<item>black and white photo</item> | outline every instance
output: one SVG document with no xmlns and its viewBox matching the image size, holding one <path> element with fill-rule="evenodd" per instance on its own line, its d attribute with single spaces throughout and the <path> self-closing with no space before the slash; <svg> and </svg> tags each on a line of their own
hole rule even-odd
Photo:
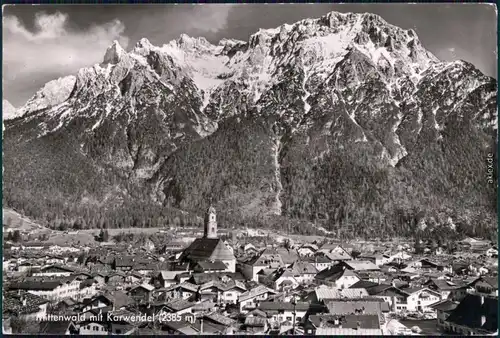
<svg viewBox="0 0 500 338">
<path fill-rule="evenodd" d="M 497 8 L 492 4 L 429 3 L 277 4 L 3 5 L 3 148 L 3 334 L 98 335 L 341 335 L 498 335 L 497 132 Z"/>
</svg>

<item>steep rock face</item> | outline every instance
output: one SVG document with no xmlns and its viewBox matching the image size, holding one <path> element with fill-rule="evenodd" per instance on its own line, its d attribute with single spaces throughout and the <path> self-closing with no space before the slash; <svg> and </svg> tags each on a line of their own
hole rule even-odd
<svg viewBox="0 0 500 338">
<path fill-rule="evenodd" d="M 30 99 L 20 110 L 22 115 L 28 115 L 35 112 L 54 107 L 66 101 L 69 97 L 74 88 L 76 79 L 75 76 L 67 76 L 49 82 Z"/>
<path fill-rule="evenodd" d="M 7 120 L 15 118 L 20 116 L 20 113 L 18 113 L 18 110 L 8 101 L 4 99 L 3 98 L 2 107 L 2 112 L 3 120 Z"/>
<path fill-rule="evenodd" d="M 496 81 L 483 75 L 471 64 L 461 61 L 449 63 L 440 61 L 423 47 L 414 31 L 394 27 L 374 14 L 344 14 L 332 12 L 318 19 L 308 19 L 273 29 L 260 30 L 247 41 L 223 40 L 215 45 L 202 38 L 185 36 L 160 47 L 154 46 L 146 39 L 141 39 L 130 52 L 125 52 L 116 41 L 106 51 L 102 63 L 80 70 L 76 75 L 50 82 L 22 107 L 23 118 L 6 125 L 5 157 L 6 183 L 12 193 L 11 203 L 22 203 L 26 191 L 36 189 L 20 181 L 32 172 L 39 194 L 48 188 L 46 182 L 56 180 L 63 171 L 48 172 L 54 165 L 49 154 L 56 148 L 61 157 L 88 159 L 88 177 L 98 174 L 102 190 L 83 179 L 85 195 L 95 195 L 97 200 L 120 202 L 125 197 L 192 211 L 204 209 L 211 198 L 234 215 L 254 216 L 277 215 L 322 222 L 331 229 L 350 223 L 360 226 L 400 222 L 400 209 L 423 210 L 451 213 L 456 217 L 457 208 L 445 193 L 446 189 L 471 195 L 471 208 L 494 214 L 489 203 L 495 187 L 473 188 L 481 181 L 484 155 L 493 151 L 496 144 Z M 14 154 L 24 153 L 37 158 L 34 148 L 46 157 L 39 164 L 18 170 Z M 439 171 L 450 171 L 450 163 L 468 163 L 454 174 L 439 179 Z M 64 172 L 78 176 L 78 167 L 66 162 Z M 441 199 L 447 211 L 435 210 Z M 454 187 L 461 181 L 468 183 L 460 188 Z M 73 195 L 69 190 L 60 196 Z"/>
</svg>

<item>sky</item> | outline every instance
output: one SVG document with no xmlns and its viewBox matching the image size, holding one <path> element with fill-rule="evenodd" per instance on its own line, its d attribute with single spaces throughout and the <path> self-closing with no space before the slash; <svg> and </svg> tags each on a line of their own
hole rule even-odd
<svg viewBox="0 0 500 338">
<path fill-rule="evenodd" d="M 3 5 L 3 98 L 8 100 L 16 107 L 20 107 L 47 82 L 60 77 L 75 74 L 81 68 L 90 66 L 101 61 L 107 48 L 116 39 L 125 49 L 130 50 L 141 38 L 146 37 L 155 45 L 162 45 L 178 37 L 183 33 L 194 37 L 203 36 L 214 44 L 224 37 L 246 40 L 260 28 L 273 28 L 285 23 L 293 23 L 302 19 L 319 17 L 331 11 L 363 13 L 368 12 L 378 14 L 388 22 L 405 29 L 414 29 L 423 45 L 441 60 L 450 61 L 460 59 L 471 62 L 487 75 L 497 78 L 497 42 L 496 7 L 485 4 L 363 4 L 246 4 L 174 5 L 166 4 L 132 5 Z"/>
</svg>

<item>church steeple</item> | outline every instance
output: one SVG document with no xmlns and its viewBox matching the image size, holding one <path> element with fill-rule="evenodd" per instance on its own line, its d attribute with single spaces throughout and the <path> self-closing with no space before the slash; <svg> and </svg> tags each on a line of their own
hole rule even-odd
<svg viewBox="0 0 500 338">
<path fill-rule="evenodd" d="M 205 215 L 204 226 L 204 237 L 213 239 L 214 238 L 218 238 L 217 233 L 216 211 L 214 207 L 210 206 L 207 211 Z"/>
</svg>

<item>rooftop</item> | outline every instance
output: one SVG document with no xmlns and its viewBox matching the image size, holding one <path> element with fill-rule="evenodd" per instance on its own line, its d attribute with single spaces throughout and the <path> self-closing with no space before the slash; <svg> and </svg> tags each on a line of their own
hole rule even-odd
<svg viewBox="0 0 500 338">
<path fill-rule="evenodd" d="M 448 318 L 447 321 L 471 328 L 483 330 L 489 332 L 494 332 L 498 330 L 498 298 L 484 297 L 477 295 L 468 294 L 457 306 L 451 313 Z M 482 320 L 484 317 L 484 323 Z"/>
<path fill-rule="evenodd" d="M 288 302 L 260 302 L 257 308 L 263 311 L 274 311 L 281 310 L 292 311 L 294 310 L 294 306 L 292 303 Z M 300 311 L 307 311 L 311 305 L 307 302 L 297 302 L 295 306 L 295 310 Z"/>
<path fill-rule="evenodd" d="M 191 307 L 197 304 L 183 299 L 176 299 L 176 300 L 169 302 L 165 305 L 169 308 L 177 312 Z"/>
<path fill-rule="evenodd" d="M 182 260 L 198 261 L 209 260 L 220 260 L 222 261 L 227 260 L 231 260 L 235 259 L 234 254 L 231 252 L 220 238 L 197 238 L 189 247 L 185 249 L 180 258 Z"/>
</svg>

